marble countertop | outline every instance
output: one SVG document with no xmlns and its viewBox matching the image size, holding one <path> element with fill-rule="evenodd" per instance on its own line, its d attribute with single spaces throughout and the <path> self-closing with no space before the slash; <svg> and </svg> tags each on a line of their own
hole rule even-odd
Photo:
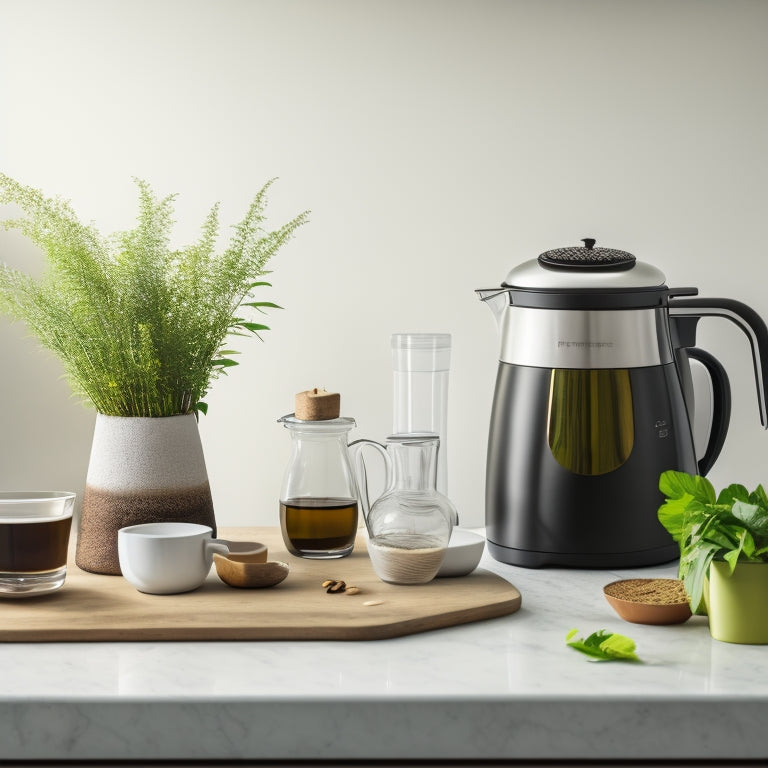
<svg viewBox="0 0 768 768">
<path fill-rule="evenodd" d="M 704 617 L 694 617 L 681 626 L 658 627 L 627 624 L 616 616 L 602 595 L 602 586 L 618 577 L 675 577 L 675 565 L 622 571 L 530 570 L 499 564 L 486 554 L 480 566 L 508 578 L 523 594 L 522 610 L 511 616 L 389 640 L 361 642 L 251 642 L 0 644 L 0 761 L 71 759 L 369 759 L 553 759 L 739 759 L 768 758 L 768 646 L 731 645 L 712 640 Z M 594 663 L 565 645 L 565 634 L 576 627 L 584 636 L 600 628 L 620 632 L 635 639 L 643 663 Z"/>
</svg>

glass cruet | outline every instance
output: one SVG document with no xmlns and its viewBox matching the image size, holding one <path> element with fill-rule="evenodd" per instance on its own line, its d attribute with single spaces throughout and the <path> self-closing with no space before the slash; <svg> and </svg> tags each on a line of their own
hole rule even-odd
<svg viewBox="0 0 768 768">
<path fill-rule="evenodd" d="M 346 417 L 317 421 L 299 420 L 292 414 L 278 419 L 291 434 L 291 454 L 284 474 L 280 497 L 280 525 L 285 544 L 291 554 L 307 558 L 320 559 L 341 558 L 352 552 L 358 528 L 358 510 L 357 491 L 347 445 L 347 435 L 356 424 L 354 418 Z"/>
<path fill-rule="evenodd" d="M 375 572 L 383 581 L 396 584 L 421 584 L 432 580 L 438 572 L 444 558 L 457 512 L 450 499 L 436 490 L 438 436 L 430 433 L 394 434 L 386 439 L 386 446 L 369 440 L 354 441 L 355 463 L 361 505 L 369 537 L 368 550 Z M 377 449 L 384 461 L 386 474 L 384 493 L 370 506 L 363 449 L 367 446 Z"/>
</svg>

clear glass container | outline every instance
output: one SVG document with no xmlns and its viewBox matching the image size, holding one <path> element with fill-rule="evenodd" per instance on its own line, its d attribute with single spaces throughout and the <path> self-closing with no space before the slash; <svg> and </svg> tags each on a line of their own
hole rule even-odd
<svg viewBox="0 0 768 768">
<path fill-rule="evenodd" d="M 22 597 L 46 594 L 57 590 L 65 583 L 68 549 L 74 504 L 76 496 L 73 492 L 46 492 L 0 492 L 0 597 Z"/>
<path fill-rule="evenodd" d="M 444 559 L 457 511 L 450 500 L 435 488 L 439 439 L 435 434 L 400 434 L 387 437 L 386 447 L 369 440 L 355 441 L 356 467 L 361 504 L 368 532 L 368 550 L 375 572 L 382 581 L 397 584 L 420 584 L 428 582 L 435 577 Z M 370 507 L 368 496 L 363 449 L 367 445 L 378 450 L 384 460 L 386 468 L 386 487 L 381 496 Z"/>
<path fill-rule="evenodd" d="M 284 476 L 280 496 L 280 525 L 285 545 L 292 554 L 306 558 L 327 559 L 344 557 L 352 552 L 358 527 L 358 509 L 357 490 L 347 445 L 347 435 L 355 425 L 354 418 L 344 417 L 320 421 L 303 421 L 291 414 L 278 420 L 291 433 L 291 454 Z"/>
<path fill-rule="evenodd" d="M 440 445 L 437 461 L 437 490 L 447 495 L 447 419 L 448 385 L 451 351 L 451 335 L 447 333 L 401 333 L 392 335 L 391 339 L 393 370 L 393 434 L 420 433 L 434 433 L 440 437 Z"/>
</svg>

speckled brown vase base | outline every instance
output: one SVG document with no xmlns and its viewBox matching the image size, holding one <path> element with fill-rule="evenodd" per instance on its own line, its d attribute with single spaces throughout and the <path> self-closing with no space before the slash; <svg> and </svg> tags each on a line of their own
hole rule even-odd
<svg viewBox="0 0 768 768">
<path fill-rule="evenodd" d="M 120 575 L 117 541 L 117 533 L 120 528 L 151 522 L 189 522 L 207 525 L 216 530 L 212 499 L 197 422 L 193 414 L 164 417 L 128 417 L 110 416 L 99 413 L 96 420 L 81 515 L 75 562 L 80 568 L 95 573 Z"/>
<path fill-rule="evenodd" d="M 120 575 L 117 541 L 117 533 L 119 529 L 127 526 L 152 522 L 188 522 L 210 526 L 216 536 L 216 525 L 209 483 L 194 488 L 166 490 L 150 490 L 134 492 L 120 492 L 106 491 L 87 485 L 84 494 L 76 552 L 76 563 L 79 568 L 94 573 L 113 575 Z"/>
</svg>

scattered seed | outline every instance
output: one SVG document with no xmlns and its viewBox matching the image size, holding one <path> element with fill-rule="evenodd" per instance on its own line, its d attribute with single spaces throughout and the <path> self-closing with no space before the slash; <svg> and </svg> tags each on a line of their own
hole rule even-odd
<svg viewBox="0 0 768 768">
<path fill-rule="evenodd" d="M 368 600 L 370 601 L 366 601 L 362 604 L 365 606 L 375 606 L 383 604 L 383 601 L 377 600 Z"/>
<path fill-rule="evenodd" d="M 346 588 L 346 585 L 344 581 L 336 581 L 327 588 L 327 592 L 335 594 L 336 593 L 344 592 Z"/>
<path fill-rule="evenodd" d="M 321 587 L 326 588 L 330 586 L 336 582 L 333 580 L 329 579 L 324 581 L 323 581 Z"/>
<path fill-rule="evenodd" d="M 346 594 L 353 595 L 361 593 L 361 589 L 357 587 L 353 586 L 345 588 Z"/>
</svg>

